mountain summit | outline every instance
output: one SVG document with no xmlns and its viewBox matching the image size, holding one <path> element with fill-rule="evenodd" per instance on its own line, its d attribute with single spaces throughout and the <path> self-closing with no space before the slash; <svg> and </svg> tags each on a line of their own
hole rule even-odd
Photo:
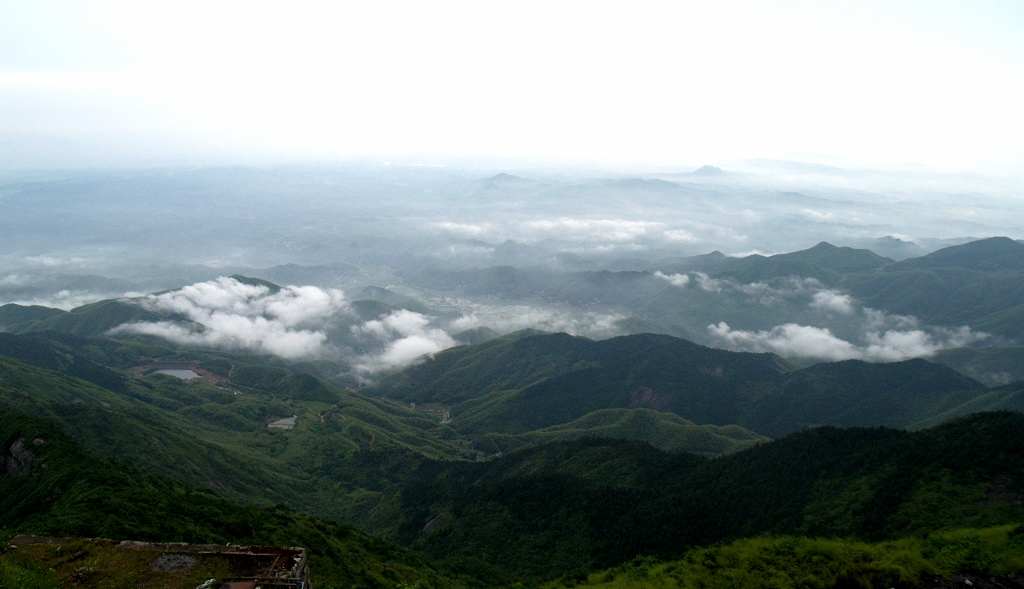
<svg viewBox="0 0 1024 589">
<path fill-rule="evenodd" d="M 960 268 L 981 271 L 1017 271 L 1024 270 L 1024 244 L 1007 237 L 993 237 L 955 246 L 947 247 L 924 256 L 904 261 L 901 265 L 910 268 Z"/>
</svg>

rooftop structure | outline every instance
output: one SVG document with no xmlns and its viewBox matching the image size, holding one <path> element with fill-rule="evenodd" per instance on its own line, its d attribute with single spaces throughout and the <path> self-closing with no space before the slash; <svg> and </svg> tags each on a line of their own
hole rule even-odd
<svg viewBox="0 0 1024 589">
<path fill-rule="evenodd" d="M 193 589 L 311 589 L 307 556 L 304 549 L 295 547 L 249 546 L 173 543 L 153 543 L 99 539 L 56 538 L 20 535 L 13 538 L 6 550 L 8 557 L 23 564 L 53 571 L 69 581 L 72 586 L 85 588 L 107 586 L 115 579 L 123 580 L 124 586 L 136 586 L 140 583 L 152 586 Z"/>
</svg>

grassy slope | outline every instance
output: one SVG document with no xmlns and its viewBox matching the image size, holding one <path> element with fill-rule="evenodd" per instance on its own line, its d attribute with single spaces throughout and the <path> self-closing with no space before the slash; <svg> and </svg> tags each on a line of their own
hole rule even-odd
<svg viewBox="0 0 1024 589">
<path fill-rule="evenodd" d="M 434 418 L 394 405 L 363 398 L 307 375 L 287 373 L 269 382 L 268 389 L 230 385 L 238 394 L 198 382 L 189 383 L 159 374 L 136 379 L 111 370 L 120 379 L 118 393 L 54 370 L 28 365 L 0 355 L 0 405 L 53 420 L 96 452 L 122 457 L 166 475 L 203 484 L 232 498 L 262 503 L 286 501 L 319 514 L 359 521 L 367 512 L 366 505 L 379 498 L 389 479 L 382 474 L 355 473 L 370 464 L 385 464 L 396 459 L 413 463 L 425 456 L 453 458 L 467 453 L 445 439 L 445 428 Z M 90 344 L 112 347 L 96 355 L 129 355 L 134 345 L 89 340 Z M 291 432 L 267 428 L 267 422 L 297 414 L 297 425 Z M 193 351 L 190 359 L 213 365 L 215 358 Z M 145 346 L 146 356 L 160 355 L 159 347 Z M 50 356 L 40 353 L 33 359 L 44 365 Z M 275 372 L 267 367 L 254 366 L 249 372 Z M 84 364 L 83 357 L 74 358 L 76 366 Z M 345 499 L 354 493 L 359 501 Z M 248 384 L 265 385 L 240 378 Z"/>
<path fill-rule="evenodd" d="M 352 528 L 318 520 L 282 506 L 260 508 L 240 505 L 215 495 L 206 490 L 146 472 L 131 464 L 91 453 L 50 423 L 0 408 L 0 448 L 6 452 L 17 439 L 34 455 L 34 461 L 16 476 L 0 473 L 0 527 L 13 532 L 60 536 L 99 537 L 153 541 L 182 541 L 196 543 L 230 543 L 280 545 L 301 545 L 309 550 L 316 586 L 323 587 L 359 585 L 364 586 L 397 587 L 404 583 L 426 582 L 441 586 L 462 586 L 472 581 L 442 572 L 421 557 L 361 533 Z M 14 569 L 4 574 L 19 575 L 26 564 L 18 561 L 17 552 L 2 557 Z"/>
<path fill-rule="evenodd" d="M 516 447 L 561 441 L 570 441 L 588 437 L 612 438 L 642 441 L 669 452 L 692 452 L 715 455 L 735 452 L 769 440 L 765 437 L 738 426 L 697 425 L 674 414 L 643 408 L 613 408 L 596 410 L 570 422 L 516 435 L 486 434 L 478 438 L 477 446 L 486 448 L 489 444 L 499 451 L 505 452 Z"/>
<path fill-rule="evenodd" d="M 1024 527 L 1017 524 L 983 529 L 965 529 L 879 543 L 868 543 L 847 539 L 814 539 L 798 537 L 765 537 L 741 540 L 713 547 L 689 551 L 681 559 L 663 562 L 652 559 L 639 559 L 612 569 L 590 574 L 583 572 L 567 575 L 545 587 L 549 589 L 581 586 L 611 589 L 669 588 L 688 589 L 765 589 L 783 587 L 800 587 L 810 589 L 845 587 L 917 587 L 930 578 L 966 573 L 1012 579 L 1024 576 Z M 968 579 L 960 579 L 955 584 L 966 587 Z"/>
<path fill-rule="evenodd" d="M 280 501 L 256 484 L 277 484 L 283 499 L 311 510 L 341 502 L 366 522 L 436 557 L 461 559 L 467 567 L 483 561 L 509 574 L 548 579 L 570 570 L 617 564 L 640 554 L 676 555 L 689 546 L 764 533 L 851 534 L 884 537 L 954 525 L 988 525 L 1019 517 L 1020 506 L 998 498 L 1021 491 L 1008 481 L 1024 480 L 1019 463 L 1024 452 L 1011 442 L 1024 438 L 1019 416 L 982 416 L 919 434 L 883 430 L 813 430 L 718 460 L 664 453 L 644 444 L 598 440 L 545 445 L 481 464 L 424 461 L 424 450 L 447 448 L 443 426 L 419 413 L 353 396 L 350 400 L 324 382 L 295 380 L 297 376 L 270 364 L 249 364 L 240 395 L 159 375 L 124 380 L 125 393 L 117 393 L 57 372 L 0 358 L 0 397 L 6 407 L 18 406 L 61 424 L 103 452 L 119 449 L 142 464 L 179 474 L 179 479 L 204 481 L 208 471 L 216 489 L 251 499 Z M 663 421 L 663 414 L 635 410 L 592 414 L 583 421 L 587 428 L 628 427 L 633 416 Z M 324 423 L 308 412 L 291 432 L 271 432 L 264 419 L 297 410 L 326 411 Z M 317 401 L 271 399 L 262 386 L 302 396 L 305 386 L 284 386 L 297 381 L 310 385 L 314 397 L 335 390 L 338 407 Z M 92 342 L 94 356 L 132 357 L 133 343 Z M 213 366 L 228 359 L 227 375 L 243 357 L 190 353 Z M 103 506 L 109 491 L 101 490 L 90 499 Z M 422 419 L 426 434 L 408 426 Z M 231 468 L 248 468 L 236 476 Z"/>
</svg>

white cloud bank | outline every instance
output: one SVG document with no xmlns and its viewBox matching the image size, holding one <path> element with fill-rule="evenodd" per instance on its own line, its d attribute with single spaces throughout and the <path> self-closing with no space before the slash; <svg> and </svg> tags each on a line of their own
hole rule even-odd
<svg viewBox="0 0 1024 589">
<path fill-rule="evenodd" d="M 577 240 L 594 240 L 604 242 L 625 242 L 648 236 L 654 232 L 664 228 L 664 223 L 651 221 L 639 221 L 619 219 L 592 219 L 563 218 L 555 220 L 541 220 L 528 222 L 523 225 L 524 232 L 538 237 Z"/>
<path fill-rule="evenodd" d="M 618 323 L 628 317 L 616 313 L 582 312 L 544 309 L 522 305 L 510 306 L 480 306 L 451 323 L 449 329 L 454 332 L 485 326 L 501 333 L 509 333 L 523 329 L 530 328 L 550 332 L 562 332 L 597 339 L 601 339 L 621 335 L 622 330 Z"/>
<path fill-rule="evenodd" d="M 758 352 L 772 352 L 785 357 L 816 360 L 835 361 L 855 359 L 876 362 L 888 362 L 930 356 L 943 349 L 961 347 L 973 342 L 987 338 L 989 334 L 973 332 L 967 325 L 956 329 L 936 328 L 927 330 L 906 325 L 912 318 L 893 316 L 902 327 L 880 330 L 878 322 L 880 312 L 865 308 L 865 313 L 869 316 L 860 342 L 856 343 L 839 338 L 826 328 L 789 323 L 761 331 L 734 330 L 725 322 L 707 326 L 710 334 L 720 340 L 728 347 L 733 349 Z"/>
<path fill-rule="evenodd" d="M 700 272 L 668 275 L 659 271 L 654 276 L 682 289 L 696 289 L 723 296 L 740 296 L 764 306 L 774 306 L 787 302 L 796 313 L 802 308 L 814 312 L 818 319 L 852 321 L 859 324 L 859 335 L 853 342 L 836 336 L 829 328 L 790 322 L 766 330 L 754 331 L 734 329 L 725 322 L 709 325 L 707 329 L 711 336 L 730 349 L 760 352 L 773 352 L 786 357 L 814 360 L 837 361 L 854 359 L 882 362 L 930 356 L 943 349 L 963 346 L 987 338 L 988 334 L 973 331 L 967 326 L 956 328 L 924 328 L 913 316 L 891 315 L 879 310 L 863 307 L 851 296 L 838 290 L 826 287 L 817 279 L 792 277 L 775 281 L 742 284 L 730 279 L 717 279 Z"/>
<path fill-rule="evenodd" d="M 594 313 L 566 313 L 523 306 L 503 307 L 479 307 L 442 327 L 434 324 L 435 318 L 408 310 L 397 310 L 376 319 L 360 322 L 351 311 L 342 291 L 308 286 L 286 286 L 275 292 L 266 286 L 245 284 L 233 278 L 223 277 L 164 293 L 143 296 L 131 299 L 145 309 L 178 315 L 181 319 L 161 321 L 128 323 L 114 328 L 110 333 L 134 333 L 159 337 L 179 345 L 238 350 L 277 355 L 287 359 L 331 358 L 347 360 L 355 373 L 364 377 L 387 370 L 404 368 L 424 357 L 458 344 L 448 333 L 486 325 L 503 333 L 529 327 L 554 332 L 560 331 L 597 338 L 618 335 L 621 331 L 616 322 L 625 318 L 621 315 Z M 332 342 L 328 332 L 335 334 Z"/>
<path fill-rule="evenodd" d="M 825 289 L 814 293 L 810 305 L 812 309 L 824 311 L 827 313 L 836 313 L 842 315 L 851 315 L 854 311 L 854 302 L 851 296 L 829 289 Z"/>
<path fill-rule="evenodd" d="M 690 282 L 690 275 L 677 273 L 668 275 L 660 271 L 655 271 L 654 276 L 664 280 L 673 286 L 682 287 L 686 287 Z"/>
<path fill-rule="evenodd" d="M 245 284 L 232 278 L 221 277 L 214 280 L 199 283 L 161 294 L 148 295 L 134 300 L 140 305 L 151 310 L 178 314 L 191 322 L 141 322 L 122 325 L 111 331 L 152 335 L 183 345 L 245 350 L 276 355 L 290 359 L 324 356 L 327 352 L 325 325 L 334 315 L 349 312 L 342 290 L 302 286 L 286 286 L 275 292 L 266 286 Z"/>
<path fill-rule="evenodd" d="M 354 367 L 358 372 L 371 373 L 409 366 L 425 355 L 435 353 L 457 344 L 444 330 L 430 326 L 430 318 L 422 314 L 406 310 L 399 310 L 379 319 L 368 321 L 350 328 L 354 335 L 376 341 L 384 344 L 383 350 L 377 353 L 363 355 L 356 359 Z"/>
</svg>

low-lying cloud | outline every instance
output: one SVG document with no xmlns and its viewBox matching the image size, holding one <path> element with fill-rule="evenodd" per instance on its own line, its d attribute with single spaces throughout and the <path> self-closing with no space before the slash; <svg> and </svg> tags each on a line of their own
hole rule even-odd
<svg viewBox="0 0 1024 589">
<path fill-rule="evenodd" d="M 664 223 L 649 221 L 637 221 L 618 219 L 587 219 L 564 218 L 556 220 L 541 220 L 528 222 L 523 225 L 527 232 L 547 237 L 556 237 L 560 239 L 591 240 L 619 242 L 632 240 L 643 237 L 664 227 Z"/>
<path fill-rule="evenodd" d="M 176 316 L 162 321 L 128 323 L 113 329 L 111 333 L 133 333 L 159 337 L 180 345 L 267 353 L 290 359 L 330 358 L 347 361 L 356 374 L 366 378 L 383 371 L 408 367 L 421 358 L 459 344 L 450 334 L 476 327 L 486 326 L 503 333 L 529 328 L 599 338 L 620 335 L 623 315 L 591 312 L 562 312 L 525 306 L 499 307 L 478 306 L 457 319 L 440 322 L 435 317 L 408 310 L 396 310 L 375 319 L 362 322 L 352 311 L 342 291 L 309 286 L 287 286 L 275 291 L 266 286 L 249 284 L 230 278 L 222 278 L 194 284 L 174 291 L 137 297 L 131 300 L 146 309 Z"/>
<path fill-rule="evenodd" d="M 561 332 L 597 339 L 601 339 L 621 335 L 622 331 L 619 323 L 628 317 L 615 313 L 587 312 L 555 310 L 519 305 L 510 306 L 480 306 L 451 323 L 448 328 L 452 333 L 483 326 L 489 327 L 500 333 L 509 333 L 523 329 L 530 328 L 550 332 Z"/>
<path fill-rule="evenodd" d="M 119 326 L 112 332 L 135 333 L 155 336 L 183 345 L 243 350 L 272 354 L 291 359 L 325 356 L 328 352 L 325 325 L 333 316 L 350 312 L 342 290 L 289 286 L 274 292 L 267 286 L 246 284 L 233 278 L 221 278 L 184 287 L 178 290 L 133 299 L 138 305 L 153 311 L 176 314 L 187 321 L 136 322 Z"/>
<path fill-rule="evenodd" d="M 491 236 L 495 231 L 494 225 L 490 223 L 480 223 L 480 224 L 445 221 L 446 222 L 437 222 L 433 225 L 446 232 L 454 234 L 459 236 L 477 238 Z"/>
<path fill-rule="evenodd" d="M 351 327 L 351 332 L 357 337 L 376 341 L 382 349 L 376 352 L 362 355 L 355 360 L 354 367 L 360 373 L 372 373 L 409 366 L 425 355 L 435 353 L 457 344 L 444 330 L 430 325 L 430 318 L 420 313 L 407 310 L 400 310 L 378 319 L 369 321 Z"/>
<path fill-rule="evenodd" d="M 854 302 L 851 296 L 831 289 L 824 289 L 813 293 L 810 308 L 830 313 L 834 313 L 842 315 L 851 315 L 854 311 Z"/>
<path fill-rule="evenodd" d="M 668 275 L 660 271 L 655 271 L 654 276 L 666 281 L 673 286 L 682 287 L 686 287 L 691 281 L 689 275 L 677 273 Z"/>
<path fill-rule="evenodd" d="M 908 317 L 898 315 L 893 321 L 905 326 L 887 329 L 879 329 L 879 311 L 866 309 L 865 329 L 857 343 L 838 338 L 827 328 L 789 323 L 777 326 L 769 330 L 751 331 L 733 329 L 724 322 L 707 326 L 709 333 L 731 349 L 758 352 L 772 352 L 785 357 L 814 360 L 837 361 L 854 359 L 875 362 L 889 362 L 921 357 L 928 357 L 943 349 L 959 347 L 987 338 L 988 334 L 973 331 L 967 326 L 953 329 L 945 328 L 935 328 L 927 329 L 906 325 Z"/>
<path fill-rule="evenodd" d="M 85 290 L 71 290 L 66 289 L 38 296 L 15 298 L 8 300 L 0 299 L 0 305 L 10 303 L 26 306 L 36 305 L 60 309 L 68 311 L 81 306 L 102 300 L 112 298 L 134 297 L 142 294 L 134 292 L 103 294 Z"/>
</svg>

